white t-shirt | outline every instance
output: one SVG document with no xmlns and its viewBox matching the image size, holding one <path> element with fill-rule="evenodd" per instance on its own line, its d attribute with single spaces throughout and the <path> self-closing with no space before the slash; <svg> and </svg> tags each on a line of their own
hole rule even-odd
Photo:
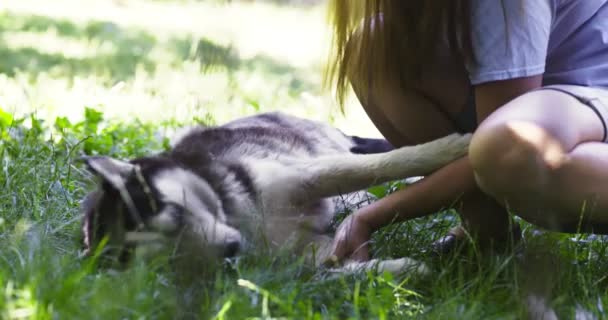
<svg viewBox="0 0 608 320">
<path fill-rule="evenodd" d="M 587 86 L 608 87 L 608 0 L 471 0 L 472 16 L 472 39 L 473 49 L 479 64 L 467 63 L 470 80 L 473 85 L 487 82 L 544 74 L 543 84 L 571 84 Z"/>
</svg>

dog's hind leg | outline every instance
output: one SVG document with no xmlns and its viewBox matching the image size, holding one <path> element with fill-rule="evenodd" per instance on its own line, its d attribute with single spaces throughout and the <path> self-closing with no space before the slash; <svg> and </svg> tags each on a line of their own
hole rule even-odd
<svg viewBox="0 0 608 320">
<path fill-rule="evenodd" d="M 353 192 L 364 189 L 379 183 L 415 176 L 420 176 L 428 174 L 467 154 L 470 135 L 453 134 L 421 145 L 404 147 L 385 153 L 361 155 L 352 154 L 348 155 L 326 156 L 314 159 L 314 162 L 307 162 L 297 163 L 298 178 L 290 177 L 290 182 L 295 182 L 292 195 L 298 199 L 305 200 L 315 199 Z"/>
</svg>

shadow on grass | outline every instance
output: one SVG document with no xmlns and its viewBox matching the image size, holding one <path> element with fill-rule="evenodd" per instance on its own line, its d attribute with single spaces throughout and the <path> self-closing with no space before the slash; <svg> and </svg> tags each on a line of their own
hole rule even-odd
<svg viewBox="0 0 608 320">
<path fill-rule="evenodd" d="M 220 68 L 230 71 L 234 71 L 240 68 L 242 62 L 236 50 L 231 46 L 222 46 L 204 38 L 187 37 L 185 38 L 174 38 L 170 39 L 168 44 L 176 58 L 180 60 L 198 60 L 203 71 L 211 71 Z"/>
<path fill-rule="evenodd" d="M 315 86 L 303 77 L 298 69 L 287 63 L 282 62 L 270 56 L 261 54 L 245 59 L 239 57 L 238 52 L 231 46 L 220 46 L 207 39 L 201 38 L 196 38 L 180 39 L 174 38 L 170 40 L 170 45 L 177 57 L 181 60 L 199 60 L 202 72 L 211 72 L 219 70 L 224 70 L 231 74 L 239 70 L 244 70 L 250 72 L 257 71 L 269 75 L 277 77 L 290 77 L 289 88 L 291 91 L 298 92 L 311 89 Z"/>
<path fill-rule="evenodd" d="M 92 22 L 82 25 L 75 24 L 67 20 L 34 15 L 18 15 L 6 13 L 0 15 L 0 37 L 13 32 L 30 32 L 39 33 L 54 30 L 60 36 L 80 40 L 94 40 L 100 43 L 109 42 L 117 49 L 109 53 L 101 53 L 88 57 L 78 58 L 68 57 L 60 53 L 46 53 L 34 47 L 28 47 L 14 48 L 0 47 L 0 72 L 13 76 L 17 70 L 34 75 L 40 72 L 50 72 L 54 75 L 63 76 L 71 76 L 94 74 L 107 76 L 114 81 L 122 80 L 133 76 L 139 65 L 149 72 L 154 72 L 155 64 L 148 56 L 148 52 L 158 43 L 154 36 L 144 32 L 122 28 L 110 22 Z"/>
<path fill-rule="evenodd" d="M 187 35 L 171 38 L 163 42 L 152 33 L 132 28 L 124 28 L 107 21 L 94 21 L 83 24 L 76 24 L 68 20 L 36 15 L 23 15 L 4 12 L 0 14 L 0 41 L 7 43 L 5 35 L 15 32 L 43 33 L 53 29 L 58 36 L 80 41 L 96 42 L 101 46 L 108 43 L 115 49 L 110 52 L 102 52 L 86 57 L 70 57 L 60 53 L 47 53 L 36 47 L 9 48 L 5 46 L 0 46 L 0 72 L 12 76 L 19 70 L 33 76 L 41 72 L 48 72 L 53 75 L 72 77 L 78 75 L 102 75 L 114 82 L 128 79 L 134 76 L 139 67 L 150 73 L 154 72 L 160 59 L 167 59 L 173 65 L 178 65 L 187 60 L 196 60 L 200 62 L 202 72 L 226 71 L 232 73 L 238 70 L 257 71 L 274 76 L 282 76 L 289 75 L 294 77 L 290 83 L 290 89 L 299 90 L 309 87 L 304 80 L 297 76 L 297 70 L 292 66 L 267 56 L 258 56 L 248 59 L 241 59 L 235 49 L 231 46 L 219 45 L 205 38 L 197 38 Z M 158 47 L 164 47 L 169 54 L 166 58 L 151 58 L 151 51 Z"/>
<path fill-rule="evenodd" d="M 12 76 L 19 70 L 33 75 L 43 71 L 49 72 L 54 75 L 69 76 L 93 74 L 102 75 L 107 75 L 114 81 L 122 80 L 133 76 L 138 65 L 144 66 L 142 67 L 149 71 L 154 71 L 154 64 L 146 59 L 142 59 L 127 53 L 121 52 L 114 54 L 104 54 L 89 58 L 74 58 L 66 57 L 62 54 L 54 54 L 44 53 L 32 48 L 26 48 L 12 49 L 0 48 L 0 72 Z"/>
</svg>

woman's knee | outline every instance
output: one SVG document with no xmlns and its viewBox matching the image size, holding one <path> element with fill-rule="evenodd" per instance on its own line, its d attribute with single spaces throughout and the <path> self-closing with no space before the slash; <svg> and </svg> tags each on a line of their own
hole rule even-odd
<svg viewBox="0 0 608 320">
<path fill-rule="evenodd" d="M 482 190 L 500 200 L 505 200 L 512 196 L 542 196 L 542 192 L 550 181 L 552 171 L 559 168 L 567 156 L 561 144 L 545 129 L 537 123 L 527 120 L 507 120 L 494 122 L 480 126 L 474 135 L 469 150 L 469 156 L 477 182 Z"/>
</svg>

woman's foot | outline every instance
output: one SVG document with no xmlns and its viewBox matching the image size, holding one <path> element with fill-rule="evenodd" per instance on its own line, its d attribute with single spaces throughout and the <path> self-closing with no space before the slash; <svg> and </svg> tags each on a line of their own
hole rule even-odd
<svg viewBox="0 0 608 320">
<path fill-rule="evenodd" d="M 464 229 L 461 225 L 451 229 L 448 234 L 444 236 L 432 243 L 432 252 L 439 256 L 442 256 L 452 252 L 461 244 L 466 240 L 466 234 Z"/>
<path fill-rule="evenodd" d="M 518 223 L 513 222 L 510 234 L 505 235 L 498 237 L 492 237 L 486 236 L 481 239 L 478 236 L 476 240 L 477 246 L 481 252 L 485 252 L 498 253 L 507 251 L 511 246 L 513 244 L 518 244 L 521 239 L 521 229 Z M 449 230 L 448 234 L 432 243 L 432 252 L 439 256 L 444 256 L 453 252 L 462 245 L 466 245 L 470 238 L 463 226 L 458 226 Z"/>
</svg>

